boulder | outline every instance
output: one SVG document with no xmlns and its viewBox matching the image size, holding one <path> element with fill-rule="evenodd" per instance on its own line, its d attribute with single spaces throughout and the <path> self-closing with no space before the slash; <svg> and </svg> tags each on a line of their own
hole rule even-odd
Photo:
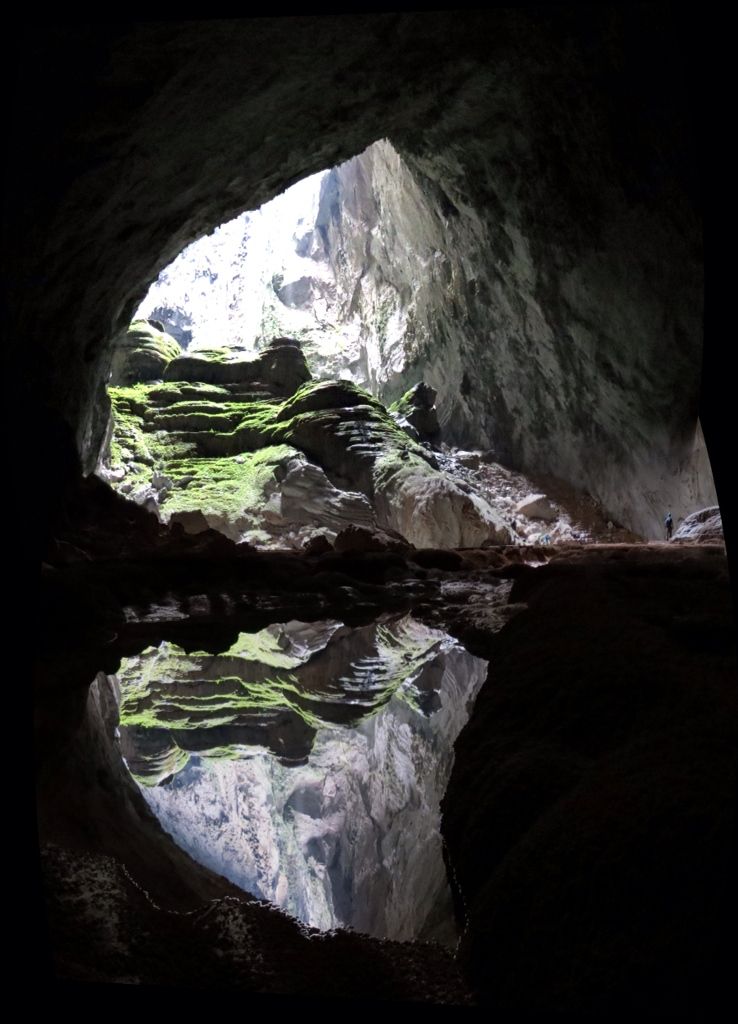
<svg viewBox="0 0 738 1024">
<path fill-rule="evenodd" d="M 486 541 L 503 544 L 512 543 L 512 535 L 508 526 L 483 497 L 468 487 L 464 488 L 449 474 L 437 471 L 417 458 L 402 459 L 393 454 L 380 459 L 375 469 L 375 502 L 378 522 L 399 532 L 418 548 L 456 548 L 479 547 Z"/>
<path fill-rule="evenodd" d="M 156 326 L 159 321 L 136 320 L 130 326 L 123 338 L 115 348 L 111 365 L 111 377 L 109 383 L 113 386 L 158 380 L 162 378 L 169 363 L 180 355 L 182 350 L 174 338 Z"/>
<path fill-rule="evenodd" d="M 469 451 L 459 450 L 455 456 L 459 463 L 466 468 L 471 469 L 478 469 L 482 462 L 482 453 L 478 451 Z"/>
<path fill-rule="evenodd" d="M 390 414 L 395 414 L 402 426 L 402 420 L 406 420 L 417 432 L 421 440 L 435 441 L 440 437 L 440 427 L 435 406 L 436 392 L 433 388 L 421 381 L 410 389 L 396 402 L 389 407 Z"/>
<path fill-rule="evenodd" d="M 718 506 L 713 506 L 692 513 L 685 518 L 673 535 L 672 542 L 691 543 L 722 543 L 724 539 L 720 510 Z"/>
<path fill-rule="evenodd" d="M 210 528 L 208 521 L 202 511 L 198 509 L 192 509 L 190 510 L 184 510 L 173 513 L 169 520 L 169 525 L 174 526 L 178 524 L 182 527 L 187 534 L 194 534 L 202 532 Z"/>
<path fill-rule="evenodd" d="M 384 414 L 384 407 L 367 392 L 349 381 L 328 380 L 308 384 L 297 391 L 283 406 L 276 418 L 277 422 L 287 421 L 298 415 L 306 413 L 326 410 L 350 408 L 361 405 L 368 405 Z"/>
<path fill-rule="evenodd" d="M 293 458 L 286 468 L 286 474 L 280 483 L 281 501 L 280 513 L 283 519 L 290 524 L 312 525 L 339 531 L 347 525 L 362 526 L 371 529 L 376 523 L 371 503 L 361 492 L 340 490 L 333 485 L 320 466 L 308 462 L 303 458 Z"/>
<path fill-rule="evenodd" d="M 303 543 L 303 551 L 308 555 L 319 555 L 327 553 L 333 550 L 333 547 L 325 534 L 321 533 L 312 537 Z"/>
<path fill-rule="evenodd" d="M 515 515 L 523 515 L 530 519 L 541 519 L 548 522 L 555 520 L 557 517 L 557 513 L 548 498 L 542 494 L 532 494 L 527 496 L 514 507 Z"/>
</svg>

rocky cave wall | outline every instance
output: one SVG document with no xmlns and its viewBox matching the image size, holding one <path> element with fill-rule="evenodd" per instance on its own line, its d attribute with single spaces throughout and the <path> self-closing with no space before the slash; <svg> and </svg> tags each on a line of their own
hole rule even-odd
<svg viewBox="0 0 738 1024">
<path fill-rule="evenodd" d="M 243 209 L 254 208 L 293 181 L 359 153 L 374 140 L 387 137 L 402 157 L 430 212 L 396 206 L 412 241 L 438 245 L 427 303 L 422 288 L 408 298 L 418 358 L 438 395 L 447 427 L 457 440 L 488 444 L 524 467 L 552 472 L 593 491 L 620 520 L 647 536 L 656 535 L 665 505 L 678 516 L 715 498 L 694 457 L 701 361 L 701 233 L 680 39 L 670 9 L 657 5 L 626 11 L 512 9 L 419 17 L 409 14 L 308 19 L 58 27 L 29 35 L 13 132 L 26 162 L 11 170 L 14 203 L 10 215 L 12 314 L 31 357 L 23 375 L 32 394 L 73 426 L 87 472 L 94 467 L 108 416 L 104 389 L 112 345 L 156 274 L 190 241 Z M 378 194 L 390 203 L 398 182 L 389 162 Z M 392 286 L 407 287 L 401 262 Z"/>
<path fill-rule="evenodd" d="M 671 507 L 681 519 L 693 508 L 717 501 L 697 413 L 701 361 L 701 279 L 698 224 L 691 210 L 676 210 L 685 222 L 660 223 L 646 206 L 612 184 L 611 150 L 596 119 L 591 124 L 586 173 L 562 154 L 559 135 L 544 127 L 546 102 L 506 81 L 499 89 L 500 116 L 492 137 L 465 147 L 463 156 L 441 141 L 446 112 L 435 130 L 439 150 L 431 157 L 397 151 L 383 141 L 335 170 L 326 182 L 317 232 L 335 272 L 346 318 L 362 322 L 364 374 L 375 392 L 390 401 L 421 377 L 437 390 L 441 423 L 447 442 L 490 449 L 518 468 L 554 474 L 592 492 L 616 518 L 646 537 L 661 536 L 662 509 Z M 573 190 L 581 190 L 582 210 L 574 212 Z M 573 109 L 569 117 L 591 117 L 591 111 Z M 529 177 L 524 189 L 517 177 L 522 170 Z M 595 237 L 588 235 L 599 213 Z M 695 236 L 684 238 L 685 223 Z"/>
</svg>

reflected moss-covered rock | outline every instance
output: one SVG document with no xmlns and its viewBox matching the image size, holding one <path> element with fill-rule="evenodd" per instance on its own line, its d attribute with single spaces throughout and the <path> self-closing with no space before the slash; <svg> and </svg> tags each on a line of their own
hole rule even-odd
<svg viewBox="0 0 738 1024">
<path fill-rule="evenodd" d="M 189 760 L 190 753 L 180 747 L 168 729 L 148 728 L 132 725 L 119 731 L 121 751 L 130 771 L 139 782 L 147 786 L 160 785 L 185 768 Z"/>
<path fill-rule="evenodd" d="M 146 800 L 168 833 L 192 856 L 252 894 L 271 901 L 309 926 L 327 930 L 345 926 L 385 938 L 433 940 L 455 945 L 457 938 L 439 831 L 439 805 L 453 761 L 453 744 L 486 673 L 487 664 L 466 652 L 447 636 L 406 617 L 376 623 L 370 628 L 348 630 L 338 622 L 283 624 L 239 639 L 227 653 L 202 665 L 202 671 L 232 671 L 241 660 L 240 675 L 268 670 L 251 659 L 258 654 L 280 662 L 279 676 L 289 664 L 303 696 L 312 700 L 321 722 L 310 738 L 305 758 L 284 757 L 295 752 L 301 722 L 285 715 L 277 732 L 278 711 L 270 722 L 269 745 L 261 735 L 253 747 L 244 744 L 249 732 L 261 725 L 255 717 L 247 724 L 172 731 L 172 739 L 191 755 L 183 771 L 145 790 Z M 336 712 L 354 705 L 354 718 L 343 723 Z M 356 718 L 356 709 L 377 707 Z"/>
<path fill-rule="evenodd" d="M 235 758 L 244 756 L 244 749 L 268 750 L 289 764 L 306 760 L 317 729 L 332 725 L 354 726 L 379 711 L 394 695 L 418 711 L 429 714 L 434 706 L 432 662 L 453 642 L 444 635 L 404 617 L 352 630 L 335 621 L 275 625 L 254 634 L 241 634 L 235 644 L 222 654 L 186 653 L 174 644 L 165 642 L 125 661 L 116 677 L 121 691 L 120 714 L 129 765 L 135 776 L 152 785 L 184 766 L 177 751 L 197 752 L 206 757 L 212 749 L 222 758 L 231 747 Z"/>
</svg>

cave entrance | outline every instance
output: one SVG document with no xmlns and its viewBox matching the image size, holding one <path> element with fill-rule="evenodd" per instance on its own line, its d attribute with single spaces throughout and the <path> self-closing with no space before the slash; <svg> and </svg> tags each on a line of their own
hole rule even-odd
<svg viewBox="0 0 738 1024">
<path fill-rule="evenodd" d="M 473 370 L 461 358 L 465 337 L 482 327 L 456 310 L 450 320 L 459 336 L 445 337 L 448 359 L 432 355 L 442 333 L 436 314 L 439 300 L 453 308 L 460 288 L 471 302 L 474 269 L 467 266 L 457 229 L 464 213 L 428 177 L 408 166 L 387 140 L 381 140 L 344 164 L 303 179 L 259 210 L 243 214 L 186 248 L 152 286 L 113 357 L 109 390 L 113 420 L 98 472 L 124 496 L 150 509 L 160 520 L 194 534 L 210 528 L 256 548 L 331 546 L 347 527 L 383 532 L 420 547 L 461 548 L 503 543 L 528 544 L 590 539 L 633 540 L 632 534 L 614 528 L 605 512 L 570 489 L 539 484 L 501 465 L 491 448 L 459 449 L 462 403 L 474 399 Z"/>
<path fill-rule="evenodd" d="M 288 337 L 299 342 L 314 378 L 350 380 L 384 397 L 391 378 L 400 378 L 412 353 L 407 334 L 415 313 L 412 292 L 422 276 L 422 265 L 409 274 L 408 267 L 394 266 L 388 219 L 394 212 L 390 186 L 410 195 L 416 205 L 421 201 L 408 168 L 387 140 L 380 140 L 349 161 L 298 181 L 259 209 L 243 213 L 187 247 L 157 278 L 133 317 L 159 326 L 189 354 L 254 358 L 274 337 Z"/>
<path fill-rule="evenodd" d="M 442 852 L 440 805 L 453 765 L 453 743 L 465 723 L 487 670 L 486 662 L 469 654 L 453 638 L 406 615 L 393 615 L 354 629 L 338 621 L 276 623 L 256 633 L 245 633 L 223 654 L 187 653 L 168 641 L 125 660 L 112 682 L 120 699 L 120 747 L 131 773 L 166 831 L 195 859 L 248 892 L 275 905 L 312 928 L 328 931 L 341 926 L 385 939 L 434 941 L 453 946 L 458 936 Z M 506 601 L 511 583 L 498 583 L 498 600 Z"/>
</svg>

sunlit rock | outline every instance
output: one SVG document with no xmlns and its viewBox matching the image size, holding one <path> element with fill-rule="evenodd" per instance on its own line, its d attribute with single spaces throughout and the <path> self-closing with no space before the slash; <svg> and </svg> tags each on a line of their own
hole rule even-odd
<svg viewBox="0 0 738 1024">
<path fill-rule="evenodd" d="M 531 494 L 515 505 L 514 511 L 516 515 L 522 515 L 529 519 L 539 519 L 550 522 L 557 518 L 557 513 L 548 498 L 542 494 Z"/>
<path fill-rule="evenodd" d="M 455 547 L 507 542 L 512 535 L 499 514 L 472 485 L 438 469 L 435 455 L 403 432 L 379 401 L 348 381 L 307 381 L 282 401 L 270 367 L 279 354 L 301 375 L 305 356 L 291 339 L 275 339 L 262 358 L 246 361 L 204 353 L 176 358 L 167 369 L 167 381 L 110 389 L 114 417 L 109 444 L 101 465 L 100 474 L 134 501 L 156 512 L 163 522 L 180 521 L 189 533 L 213 527 L 231 539 L 263 546 L 300 547 L 319 532 L 331 539 L 349 525 L 398 533 L 414 546 Z"/>
</svg>

